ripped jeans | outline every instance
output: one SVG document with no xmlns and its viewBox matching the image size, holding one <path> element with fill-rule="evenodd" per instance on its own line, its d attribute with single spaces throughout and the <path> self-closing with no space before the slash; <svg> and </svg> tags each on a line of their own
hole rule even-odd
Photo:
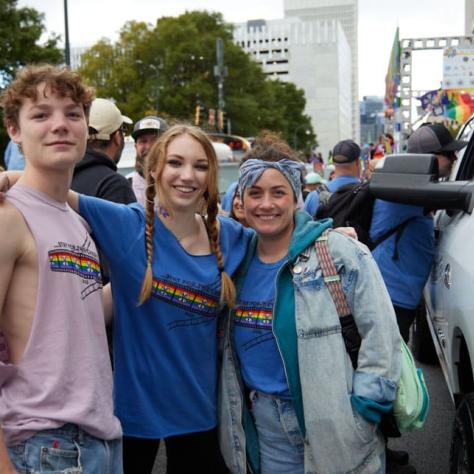
<svg viewBox="0 0 474 474">
<path fill-rule="evenodd" d="M 18 445 L 8 447 L 8 452 L 15 468 L 19 474 L 48 473 L 48 472 L 74 474 L 123 474 L 122 455 L 122 438 L 106 441 L 94 437 L 75 425 L 68 424 L 58 428 L 39 432 Z"/>
</svg>

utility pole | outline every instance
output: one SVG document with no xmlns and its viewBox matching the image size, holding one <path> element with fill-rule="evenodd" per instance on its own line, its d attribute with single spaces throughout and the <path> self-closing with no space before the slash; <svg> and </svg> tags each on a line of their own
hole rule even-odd
<svg viewBox="0 0 474 474">
<path fill-rule="evenodd" d="M 224 79 L 228 74 L 228 68 L 224 64 L 224 51 L 223 42 L 222 38 L 217 38 L 216 43 L 216 55 L 217 63 L 214 67 L 214 75 L 218 80 L 218 131 L 222 134 L 224 126 L 223 121 L 219 119 L 219 118 L 223 117 L 225 104 L 224 99 Z"/>
<path fill-rule="evenodd" d="M 71 66 L 70 55 L 69 32 L 68 23 L 68 4 L 67 0 L 64 0 L 64 9 L 65 31 L 65 62 L 68 67 L 70 67 Z"/>
</svg>

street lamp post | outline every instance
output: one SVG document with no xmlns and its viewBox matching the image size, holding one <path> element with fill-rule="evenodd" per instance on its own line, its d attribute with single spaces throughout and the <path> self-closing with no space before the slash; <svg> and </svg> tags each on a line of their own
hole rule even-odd
<svg viewBox="0 0 474 474">
<path fill-rule="evenodd" d="M 295 129 L 293 136 L 293 144 L 295 151 L 297 151 L 298 141 L 298 136 L 297 138 L 298 131 L 304 128 L 305 128 L 305 133 L 306 135 L 310 135 L 311 132 L 310 131 L 305 124 L 298 125 Z"/>
<path fill-rule="evenodd" d="M 68 4 L 67 0 L 64 0 L 64 10 L 65 32 L 65 62 L 68 67 L 70 67 L 71 66 L 70 53 L 69 34 L 68 21 Z"/>
<path fill-rule="evenodd" d="M 216 43 L 216 55 L 217 63 L 214 67 L 214 75 L 218 81 L 218 131 L 222 133 L 223 131 L 223 123 L 222 116 L 223 118 L 225 104 L 224 99 L 224 79 L 228 74 L 228 68 L 224 64 L 224 47 L 222 38 L 217 38 Z"/>
</svg>

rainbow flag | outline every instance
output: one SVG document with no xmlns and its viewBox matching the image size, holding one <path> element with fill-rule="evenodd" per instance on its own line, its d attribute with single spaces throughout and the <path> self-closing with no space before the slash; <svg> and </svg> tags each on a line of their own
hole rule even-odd
<svg viewBox="0 0 474 474">
<path fill-rule="evenodd" d="M 391 106 L 395 103 L 396 96 L 400 82 L 400 57 L 401 51 L 399 37 L 399 27 L 397 27 L 393 44 L 387 73 L 385 78 L 386 88 L 384 101 L 387 106 Z"/>
<path fill-rule="evenodd" d="M 450 90 L 445 90 L 443 96 L 442 102 L 444 106 L 444 115 L 455 121 L 462 125 L 474 112 L 474 102 L 470 94 L 464 91 Z"/>
<path fill-rule="evenodd" d="M 421 101 L 421 105 L 424 110 L 429 110 L 436 116 L 444 116 L 456 121 L 460 124 L 463 124 L 474 112 L 474 102 L 469 92 L 450 89 L 440 89 L 438 90 L 430 91 L 417 99 Z"/>
</svg>

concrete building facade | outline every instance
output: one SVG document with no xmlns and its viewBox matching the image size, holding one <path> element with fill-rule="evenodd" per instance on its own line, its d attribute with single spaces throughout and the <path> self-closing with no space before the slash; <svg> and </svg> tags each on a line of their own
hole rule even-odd
<svg viewBox="0 0 474 474">
<path fill-rule="evenodd" d="M 266 21 L 262 20 L 254 20 L 234 26 L 234 41 L 253 57 L 262 67 L 265 73 L 274 79 L 291 82 L 305 91 L 306 101 L 306 113 L 310 116 L 319 144 L 319 149 L 325 157 L 337 141 L 346 138 L 359 139 L 358 135 L 354 135 L 353 124 L 353 117 L 359 115 L 359 106 L 354 110 L 351 82 L 352 66 L 352 52 L 340 22 L 335 20 L 304 21 L 296 16 L 287 19 Z"/>
<path fill-rule="evenodd" d="M 466 36 L 470 36 L 474 34 L 474 1 L 472 0 L 465 0 L 465 34 Z"/>
<path fill-rule="evenodd" d="M 352 132 L 351 137 L 358 142 L 360 131 L 360 121 L 358 111 L 359 100 L 358 91 L 358 0 L 284 0 L 284 18 L 299 18 L 304 21 L 337 20 L 340 22 L 350 48 L 352 65 L 350 74 L 352 105 L 353 114 L 351 119 L 352 121 Z"/>
</svg>

